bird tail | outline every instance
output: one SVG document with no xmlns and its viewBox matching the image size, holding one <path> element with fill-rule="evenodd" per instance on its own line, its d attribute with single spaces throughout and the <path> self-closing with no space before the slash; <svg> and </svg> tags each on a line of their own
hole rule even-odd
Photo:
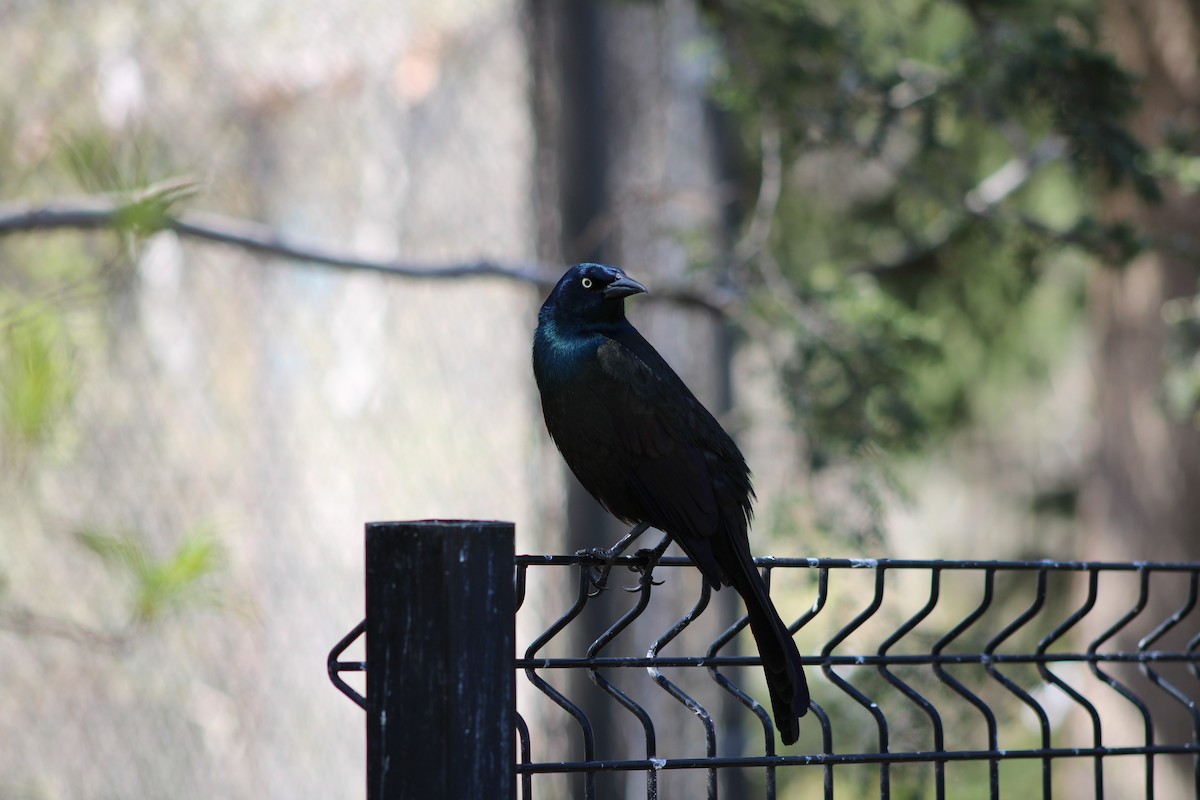
<svg viewBox="0 0 1200 800">
<path fill-rule="evenodd" d="M 742 567 L 740 575 L 730 576 L 735 589 L 743 599 L 748 615 L 749 626 L 758 648 L 770 696 L 775 723 L 785 745 L 793 745 L 799 737 L 799 718 L 807 713 L 810 703 L 810 696 L 797 647 L 770 599 L 767 589 L 747 552 L 744 558 L 737 559 Z"/>
</svg>

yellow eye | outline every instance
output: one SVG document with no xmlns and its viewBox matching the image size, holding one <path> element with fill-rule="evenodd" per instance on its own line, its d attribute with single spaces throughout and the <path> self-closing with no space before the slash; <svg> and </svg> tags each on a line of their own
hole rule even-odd
<svg viewBox="0 0 1200 800">
<path fill-rule="evenodd" d="M 586 289 L 590 289 L 593 285 L 593 280 L 587 277 L 584 277 L 581 282 L 582 286 Z"/>
</svg>

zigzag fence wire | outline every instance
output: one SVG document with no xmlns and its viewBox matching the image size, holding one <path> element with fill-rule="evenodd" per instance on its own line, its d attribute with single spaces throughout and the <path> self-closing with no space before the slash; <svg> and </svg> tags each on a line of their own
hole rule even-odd
<svg viewBox="0 0 1200 800">
<path fill-rule="evenodd" d="M 685 605 L 672 595 L 674 623 L 626 643 L 664 589 L 648 585 L 631 594 L 604 592 L 618 610 L 582 652 L 562 652 L 571 632 L 600 604 L 587 581 L 593 559 L 577 556 L 516 556 L 515 565 L 517 620 L 532 612 L 527 597 L 539 580 L 567 589 L 558 618 L 518 648 L 513 666 L 525 684 L 518 690 L 516 780 L 519 797 L 534 798 L 541 782 L 555 775 L 569 787 L 553 796 L 608 797 L 602 778 L 625 774 L 621 796 L 631 797 L 629 778 L 642 774 L 647 798 L 658 798 L 661 784 L 684 771 L 700 776 L 698 797 L 783 797 L 794 783 L 805 782 L 804 797 L 923 797 L 1128 797 L 1131 773 L 1145 798 L 1164 790 L 1164 763 L 1186 776 L 1200 798 L 1200 611 L 1197 606 L 1200 563 L 1109 563 L 1030 561 L 932 561 L 840 559 L 758 559 L 786 622 L 789 609 L 804 608 L 789 624 L 801 646 L 814 702 L 797 746 L 778 746 L 769 712 L 755 698 L 766 698 L 757 657 L 741 616 L 696 647 L 694 633 L 718 604 L 685 558 L 664 558 L 654 574 L 667 582 L 689 581 L 696 589 Z M 367 668 L 364 663 L 338 660 L 362 625 L 330 653 L 330 677 L 353 696 L 338 673 Z M 613 713 L 596 714 L 598 698 L 617 709 L 621 756 L 602 751 Z M 734 771 L 742 776 L 737 790 L 721 789 Z M 689 640 L 692 652 L 674 653 L 681 640 Z M 638 555 L 621 561 L 636 566 Z"/>
</svg>

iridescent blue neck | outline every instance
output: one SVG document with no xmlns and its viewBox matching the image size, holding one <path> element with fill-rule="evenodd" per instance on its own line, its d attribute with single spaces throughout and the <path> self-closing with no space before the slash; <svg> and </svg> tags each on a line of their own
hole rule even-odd
<svg viewBox="0 0 1200 800">
<path fill-rule="evenodd" d="M 550 391 L 566 382 L 592 361 L 598 348 L 608 339 L 602 329 L 612 325 L 588 326 L 563 325 L 552 319 L 544 319 L 535 332 L 533 349 L 535 376 L 542 391 Z"/>
</svg>

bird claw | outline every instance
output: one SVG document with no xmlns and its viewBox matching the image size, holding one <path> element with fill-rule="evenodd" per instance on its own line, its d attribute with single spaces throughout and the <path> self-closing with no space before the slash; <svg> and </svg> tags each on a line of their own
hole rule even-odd
<svg viewBox="0 0 1200 800">
<path fill-rule="evenodd" d="M 657 581 L 653 579 L 653 571 L 663 554 L 663 550 L 658 548 L 644 548 L 635 552 L 634 557 L 646 558 L 646 565 L 632 564 L 628 567 L 630 571 L 639 573 L 640 576 L 637 585 L 630 587 L 623 587 L 626 592 L 637 593 L 654 586 L 663 585 L 664 581 Z"/>
<path fill-rule="evenodd" d="M 596 591 L 586 593 L 589 598 L 598 596 L 606 587 L 611 571 L 617 560 L 633 541 L 649 528 L 649 523 L 643 521 L 632 528 L 629 533 L 611 547 L 607 548 L 594 547 L 577 550 L 575 555 L 595 558 L 604 562 L 598 567 L 589 567 L 589 582 Z M 669 537 L 664 537 L 660 545 L 652 550 L 642 550 L 637 553 L 646 557 L 650 572 L 669 543 Z M 636 571 L 642 571 L 637 567 L 630 567 Z"/>
<path fill-rule="evenodd" d="M 643 574 L 639 579 L 637 584 L 633 586 L 628 586 L 622 587 L 627 593 L 639 593 L 648 587 L 661 586 L 666 582 L 659 580 L 654 580 Z"/>
<path fill-rule="evenodd" d="M 620 552 L 610 548 L 592 547 L 594 548 L 584 548 L 576 551 L 576 556 L 586 556 L 603 560 L 603 564 L 599 566 L 590 566 L 588 578 L 590 584 L 595 590 L 586 592 L 589 598 L 596 597 L 607 588 L 607 584 L 611 571 Z"/>
</svg>

